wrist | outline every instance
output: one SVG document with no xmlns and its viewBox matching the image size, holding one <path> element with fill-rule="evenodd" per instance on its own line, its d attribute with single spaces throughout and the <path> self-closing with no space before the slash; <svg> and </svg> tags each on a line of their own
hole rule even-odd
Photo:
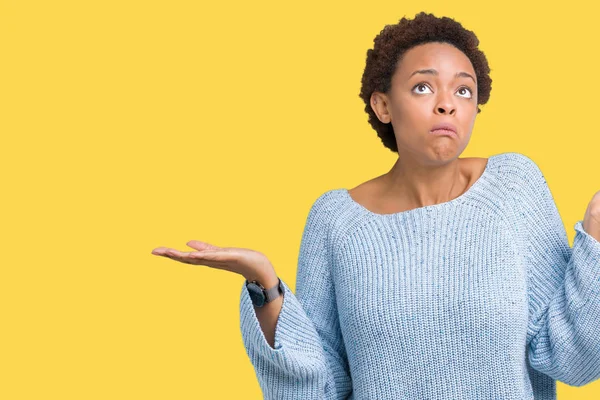
<svg viewBox="0 0 600 400">
<path fill-rule="evenodd" d="M 249 274 L 245 276 L 245 277 L 248 282 L 256 281 L 264 287 L 268 289 L 278 284 L 279 279 L 274 269 L 271 268 L 270 270 L 267 270 Z"/>
</svg>

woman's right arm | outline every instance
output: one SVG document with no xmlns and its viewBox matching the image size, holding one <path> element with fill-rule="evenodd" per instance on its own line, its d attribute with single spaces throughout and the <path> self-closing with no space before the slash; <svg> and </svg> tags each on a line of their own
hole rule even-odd
<svg viewBox="0 0 600 400">
<path fill-rule="evenodd" d="M 352 384 L 345 347 L 341 333 L 331 272 L 331 254 L 326 219 L 325 200 L 322 195 L 313 205 L 309 213 L 301 241 L 296 283 L 296 295 L 282 279 L 284 294 L 271 303 L 267 303 L 260 311 L 253 305 L 244 283 L 242 287 L 240 304 L 241 331 L 247 353 L 253 365 L 265 399 L 348 399 L 352 392 Z M 267 274 L 263 279 L 271 279 L 262 286 L 271 287 L 277 283 L 276 276 Z"/>
<path fill-rule="evenodd" d="M 254 310 L 264 335 L 267 341 L 272 348 L 274 348 L 274 336 L 278 318 L 282 307 L 283 299 L 283 294 L 282 294 L 270 302 L 266 303 L 261 307 L 254 306 Z M 246 278 L 247 281 L 251 281 L 256 280 L 266 288 L 277 286 L 279 279 L 274 269 L 270 268 L 266 273 L 257 274 Z"/>
<path fill-rule="evenodd" d="M 326 218 L 335 210 L 327 209 L 326 193 L 315 201 L 309 213 L 301 242 L 296 283 L 296 295 L 282 279 L 284 294 L 261 308 L 253 306 L 244 281 L 240 302 L 241 331 L 246 350 L 254 366 L 265 399 L 320 399 L 352 399 L 352 383 L 345 349 L 340 328 L 332 277 L 331 246 Z M 152 254 L 195 265 L 202 265 L 230 271 L 242 275 L 249 281 L 256 279 L 266 287 L 273 287 L 278 281 L 274 268 L 264 254 L 250 249 L 231 247 L 220 247 L 203 241 L 193 240 L 186 243 L 196 251 L 184 252 L 165 247 L 154 248 Z"/>
</svg>

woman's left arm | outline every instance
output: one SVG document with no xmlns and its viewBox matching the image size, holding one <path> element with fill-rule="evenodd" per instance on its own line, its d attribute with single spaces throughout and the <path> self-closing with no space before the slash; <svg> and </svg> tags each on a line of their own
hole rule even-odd
<svg viewBox="0 0 600 400">
<path fill-rule="evenodd" d="M 529 318 L 527 337 L 529 363 L 536 370 L 571 386 L 583 386 L 600 378 L 600 225 L 597 218 L 600 199 L 600 192 L 595 194 L 587 210 L 583 221 L 577 221 L 574 227 L 576 232 L 572 249 L 569 244 L 562 220 L 542 172 L 532 160 L 524 158 L 525 194 L 518 200 L 525 233 L 525 256 L 528 272 Z"/>
</svg>

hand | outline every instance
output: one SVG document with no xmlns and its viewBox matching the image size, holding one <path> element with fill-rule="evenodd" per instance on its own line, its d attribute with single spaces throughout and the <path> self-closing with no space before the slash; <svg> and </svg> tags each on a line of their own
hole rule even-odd
<svg viewBox="0 0 600 400">
<path fill-rule="evenodd" d="M 588 206 L 584 216 L 583 225 L 584 230 L 598 241 L 600 242 L 600 190 L 594 194 L 594 195 Z"/>
<path fill-rule="evenodd" d="M 155 248 L 151 254 L 168 257 L 174 260 L 189 264 L 210 266 L 209 267 L 226 270 L 240 274 L 247 278 L 261 275 L 270 271 L 273 267 L 269 260 L 263 253 L 249 249 L 232 247 L 220 247 L 204 242 L 196 240 L 187 242 L 188 246 L 193 248 L 198 251 L 183 252 L 173 249 L 162 247 Z"/>
</svg>

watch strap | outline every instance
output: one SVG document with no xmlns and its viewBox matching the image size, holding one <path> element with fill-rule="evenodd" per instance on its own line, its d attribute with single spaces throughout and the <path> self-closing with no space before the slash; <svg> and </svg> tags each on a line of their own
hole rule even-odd
<svg viewBox="0 0 600 400">
<path fill-rule="evenodd" d="M 278 283 L 274 286 L 268 289 L 265 288 L 259 281 L 255 280 L 250 281 L 246 280 L 246 287 L 248 288 L 253 304 L 259 307 L 276 299 L 279 295 L 284 293 L 283 285 L 280 278 L 278 276 Z M 252 284 L 253 289 L 250 294 L 250 284 Z M 260 289 L 257 293 L 256 289 Z M 258 298 L 255 296 L 259 296 Z"/>
<path fill-rule="evenodd" d="M 265 290 L 266 301 L 267 303 L 272 301 L 278 297 L 279 297 L 279 295 L 283 293 L 283 289 L 280 278 L 278 278 L 278 283 L 274 286 L 271 288 Z"/>
</svg>

